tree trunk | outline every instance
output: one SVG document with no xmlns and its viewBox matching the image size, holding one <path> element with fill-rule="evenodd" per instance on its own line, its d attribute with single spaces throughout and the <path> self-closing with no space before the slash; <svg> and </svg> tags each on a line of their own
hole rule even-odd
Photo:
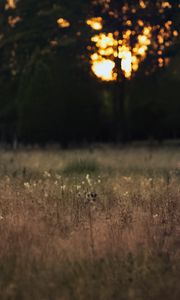
<svg viewBox="0 0 180 300">
<path fill-rule="evenodd" d="M 126 141 L 126 122 L 125 103 L 125 90 L 126 80 L 124 76 L 122 77 L 121 75 L 121 80 L 117 79 L 117 80 L 115 83 L 114 102 L 114 125 L 115 141 L 118 142 L 122 142 L 122 143 Z"/>
</svg>

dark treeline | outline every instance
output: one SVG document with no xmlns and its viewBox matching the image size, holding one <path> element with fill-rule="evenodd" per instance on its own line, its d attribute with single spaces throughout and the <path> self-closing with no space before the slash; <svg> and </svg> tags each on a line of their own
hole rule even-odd
<svg viewBox="0 0 180 300">
<path fill-rule="evenodd" d="M 114 115 L 113 98 L 116 91 L 116 84 L 112 83 L 101 82 L 91 74 L 86 48 L 91 34 L 84 22 L 88 15 L 91 4 L 91 1 L 78 0 L 74 1 L 18 0 L 15 8 L 5 9 L 5 1 L 0 0 L 0 138 L 0 142 L 12 142 L 16 136 L 21 143 L 35 143 L 58 142 L 64 144 L 75 142 L 113 141 L 116 137 L 114 122 Z M 168 138 L 180 138 L 180 99 L 179 95 L 180 77 L 180 45 L 178 37 L 177 42 L 171 48 L 172 55 L 170 63 L 166 68 L 157 69 L 153 74 L 146 75 L 143 71 L 138 73 L 134 78 L 126 82 L 125 87 L 125 137 L 129 140 L 154 138 L 160 140 Z M 71 20 L 72 25 L 68 28 L 58 28 L 56 20 L 61 17 Z M 10 20 L 15 20 L 15 24 L 10 24 Z M 175 22 L 179 23 L 179 14 Z"/>
</svg>

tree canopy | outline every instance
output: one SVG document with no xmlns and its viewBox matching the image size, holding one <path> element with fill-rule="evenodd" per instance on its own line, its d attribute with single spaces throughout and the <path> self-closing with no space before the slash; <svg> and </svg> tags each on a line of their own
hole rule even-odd
<svg viewBox="0 0 180 300">
<path fill-rule="evenodd" d="M 166 137 L 180 136 L 180 127 L 177 113 L 180 109 L 177 90 L 179 79 L 178 68 L 180 53 L 178 32 L 179 28 L 179 4 L 175 1 L 127 1 L 106 0 L 102 1 L 38 0 L 14 0 L 4 1 L 0 0 L 0 136 L 1 140 L 11 141 L 16 134 L 21 142 L 39 142 L 56 141 L 64 143 L 82 141 L 111 140 L 114 135 L 113 118 L 113 99 L 115 91 L 112 85 L 103 80 L 101 72 L 105 69 L 107 79 L 115 79 L 123 75 L 133 83 L 128 84 L 128 100 L 126 105 L 129 134 L 132 138 L 147 138 L 152 135 L 156 136 L 156 130 L 153 125 L 154 112 L 158 120 L 159 136 Z M 147 92 L 152 87 L 156 92 L 151 95 Z M 169 104 L 168 93 L 173 96 L 173 100 Z M 147 97 L 141 92 L 146 85 Z M 142 125 L 144 121 L 148 122 L 145 131 Z M 166 135 L 163 128 L 168 128 Z M 132 74 L 138 74 L 137 79 Z M 168 117 L 169 111 L 173 117 Z M 165 92 L 168 83 L 169 89 Z"/>
</svg>

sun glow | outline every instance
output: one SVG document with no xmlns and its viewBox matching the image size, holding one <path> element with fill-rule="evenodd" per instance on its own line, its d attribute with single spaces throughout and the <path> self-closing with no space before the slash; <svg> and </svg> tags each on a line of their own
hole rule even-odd
<svg viewBox="0 0 180 300">
<path fill-rule="evenodd" d="M 113 70 L 115 66 L 115 64 L 112 60 L 103 58 L 102 57 L 97 55 L 96 57 L 94 56 L 91 57 L 91 58 L 93 62 L 92 66 L 92 70 L 96 75 L 99 78 L 105 81 L 111 81 L 116 80 L 117 76 L 117 75 Z"/>
<path fill-rule="evenodd" d="M 168 52 L 164 51 L 172 45 L 175 39 L 179 34 L 172 21 L 169 12 L 175 8 L 177 4 L 171 4 L 171 0 L 167 1 L 159 0 L 152 2 L 148 0 L 140 0 L 135 3 L 132 1 L 124 1 L 117 6 L 112 0 L 93 0 L 93 5 L 102 13 L 101 17 L 94 17 L 85 21 L 92 29 L 101 31 L 99 33 L 91 37 L 91 44 L 87 48 L 90 53 L 91 70 L 96 76 L 102 80 L 109 81 L 121 80 L 123 77 L 130 79 L 139 69 L 142 62 L 148 57 L 149 63 L 146 72 L 148 74 L 153 71 L 157 67 L 165 67 L 169 62 Z M 148 13 L 154 11 L 157 16 L 157 19 L 150 20 L 148 17 L 146 21 L 146 9 Z M 158 15 L 159 17 L 159 24 L 158 21 Z M 107 64 L 107 70 L 105 67 Z"/>
<path fill-rule="evenodd" d="M 8 22 L 11 27 L 15 27 L 15 25 L 21 21 L 21 18 L 19 16 L 15 17 L 9 16 L 8 18 Z"/>
<path fill-rule="evenodd" d="M 91 68 L 94 74 L 99 78 L 106 81 L 113 81 L 117 79 L 117 74 L 123 73 L 126 78 L 130 78 L 132 75 L 132 73 L 137 71 L 141 62 L 145 59 L 148 49 L 148 48 L 151 43 L 151 28 L 152 27 L 148 26 L 143 29 L 142 33 L 138 37 L 137 42 L 134 47 L 130 47 L 130 39 L 132 32 L 131 30 L 128 30 L 123 33 L 123 38 L 119 40 L 116 36 L 116 33 L 101 33 L 92 37 L 91 40 L 95 45 L 95 52 L 91 56 Z M 115 61 L 118 57 L 121 62 L 120 70 L 118 70 Z"/>
<path fill-rule="evenodd" d="M 6 10 L 11 9 L 15 9 L 16 7 L 16 0 L 8 0 L 6 1 L 7 3 L 5 4 L 5 8 Z"/>
<path fill-rule="evenodd" d="M 103 23 L 103 19 L 100 17 L 95 17 L 90 19 L 89 18 L 86 22 L 88 26 L 89 25 L 92 29 L 97 30 L 101 30 L 103 28 L 102 21 Z"/>
<path fill-rule="evenodd" d="M 67 20 L 63 18 L 59 18 L 57 21 L 58 26 L 62 28 L 66 28 L 70 27 L 70 22 Z"/>
<path fill-rule="evenodd" d="M 141 0 L 139 2 L 141 8 L 144 9 L 146 8 L 146 4 L 145 1 Z"/>
</svg>

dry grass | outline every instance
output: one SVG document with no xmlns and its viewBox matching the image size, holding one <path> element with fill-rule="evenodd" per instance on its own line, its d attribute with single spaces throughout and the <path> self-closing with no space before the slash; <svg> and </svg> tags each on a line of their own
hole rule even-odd
<svg viewBox="0 0 180 300">
<path fill-rule="evenodd" d="M 179 217 L 180 181 L 180 154 L 177 148 L 151 149 L 140 148 L 132 149 L 116 149 L 104 148 L 88 151 L 83 150 L 75 151 L 43 151 L 37 150 L 31 151 L 7 152 L 1 151 L 0 158 L 0 299 L 5 300 L 37 300 L 67 300 L 71 299 L 86 300 L 136 299 L 171 300 L 179 299 L 180 295 L 179 279 L 180 271 L 179 235 L 180 231 Z"/>
</svg>

